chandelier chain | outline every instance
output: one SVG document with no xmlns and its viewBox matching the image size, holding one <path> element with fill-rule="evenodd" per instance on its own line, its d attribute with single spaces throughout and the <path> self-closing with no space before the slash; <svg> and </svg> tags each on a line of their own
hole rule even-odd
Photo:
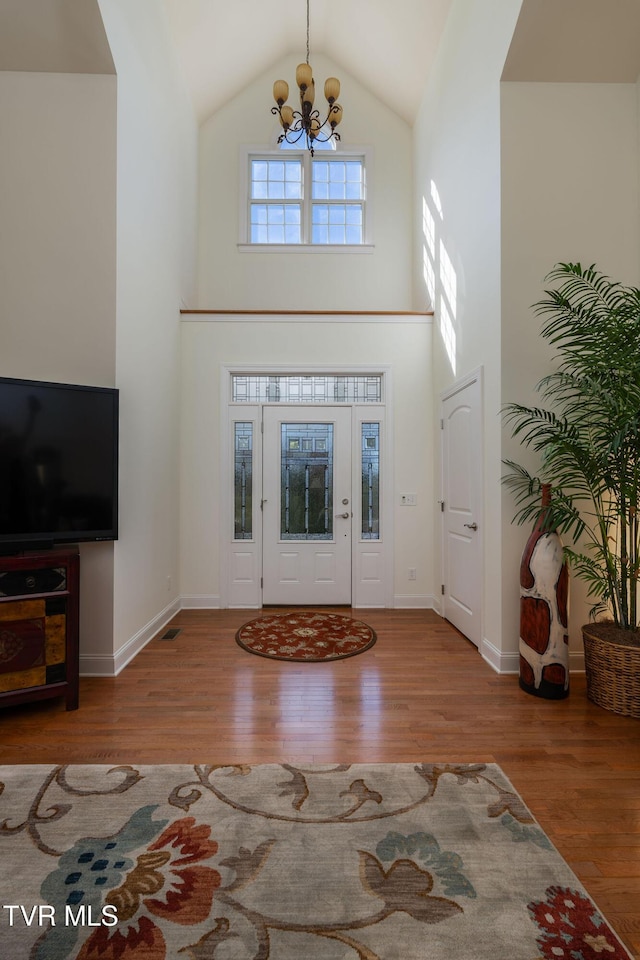
<svg viewBox="0 0 640 960">
<path fill-rule="evenodd" d="M 310 0 L 306 0 L 306 63 L 309 64 L 310 49 L 309 32 L 309 23 L 310 19 L 309 8 L 309 4 Z"/>
</svg>

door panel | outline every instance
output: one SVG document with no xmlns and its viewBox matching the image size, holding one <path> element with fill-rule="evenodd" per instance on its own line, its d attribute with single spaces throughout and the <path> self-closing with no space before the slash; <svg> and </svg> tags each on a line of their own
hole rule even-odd
<svg viewBox="0 0 640 960">
<path fill-rule="evenodd" d="M 482 553 L 481 494 L 482 472 L 481 423 L 481 390 L 479 376 L 444 399 L 442 407 L 443 499 L 443 544 L 444 616 L 478 647 L 481 639 Z"/>
<path fill-rule="evenodd" d="M 263 604 L 349 604 L 351 600 L 351 556 L 352 516 L 351 493 L 351 412 L 349 408 L 321 407 L 289 407 L 279 405 L 264 407 L 263 503 Z"/>
</svg>

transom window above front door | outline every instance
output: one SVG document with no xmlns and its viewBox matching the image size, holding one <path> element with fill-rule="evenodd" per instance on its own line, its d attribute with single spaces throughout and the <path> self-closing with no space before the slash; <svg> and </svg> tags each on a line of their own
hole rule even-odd
<svg viewBox="0 0 640 960">
<path fill-rule="evenodd" d="M 251 374 L 231 374 L 231 399 L 237 403 L 345 403 L 350 404 L 381 403 L 383 398 L 383 379 L 381 374 L 356 375 L 352 374 L 343 375 L 321 374 L 306 375 Z"/>
</svg>

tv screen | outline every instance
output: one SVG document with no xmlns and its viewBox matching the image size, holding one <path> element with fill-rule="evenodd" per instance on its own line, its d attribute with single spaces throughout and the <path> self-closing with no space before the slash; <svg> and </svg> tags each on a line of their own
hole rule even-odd
<svg viewBox="0 0 640 960">
<path fill-rule="evenodd" d="M 114 389 L 4 378 L 0 378 L 0 549 L 5 552 L 71 542 L 117 539 L 118 498 L 118 391 Z"/>
</svg>

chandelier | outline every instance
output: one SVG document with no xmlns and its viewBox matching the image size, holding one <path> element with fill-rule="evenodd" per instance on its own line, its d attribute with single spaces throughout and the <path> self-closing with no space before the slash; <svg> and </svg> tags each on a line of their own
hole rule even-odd
<svg viewBox="0 0 640 960">
<path fill-rule="evenodd" d="M 278 137 L 278 144 L 285 140 L 292 145 L 300 142 L 309 149 L 312 157 L 314 153 L 314 142 L 323 143 L 333 139 L 337 141 L 341 139 L 336 129 L 342 118 L 343 108 L 336 102 L 340 92 L 340 81 L 332 76 L 325 81 L 324 95 L 328 103 L 327 116 L 322 121 L 319 109 L 314 109 L 315 83 L 309 61 L 309 0 L 306 2 L 306 62 L 298 65 L 296 72 L 296 80 L 300 93 L 300 110 L 295 110 L 286 103 L 289 95 L 289 86 L 285 80 L 277 80 L 273 87 L 273 95 L 277 105 L 271 108 L 272 114 L 277 115 L 284 132 Z"/>
</svg>

